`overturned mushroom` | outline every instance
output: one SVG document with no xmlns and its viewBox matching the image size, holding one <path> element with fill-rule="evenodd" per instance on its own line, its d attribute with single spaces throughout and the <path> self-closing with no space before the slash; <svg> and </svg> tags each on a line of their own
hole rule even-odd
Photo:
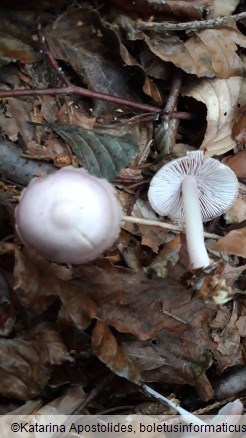
<svg viewBox="0 0 246 438">
<path fill-rule="evenodd" d="M 51 261 L 75 264 L 83 263 L 96 258 L 112 245 L 118 236 L 122 214 L 121 206 L 116 197 L 116 193 L 113 187 L 108 181 L 93 176 L 83 169 L 78 169 L 68 166 L 48 176 L 34 178 L 28 186 L 22 193 L 19 204 L 16 209 L 16 230 L 21 240 L 26 246 L 47 259 Z"/>
<path fill-rule="evenodd" d="M 186 156 L 172 161 L 162 167 L 152 179 L 148 193 L 149 201 L 153 209 L 162 216 L 167 216 L 173 220 L 185 224 L 188 251 L 192 267 L 196 268 L 209 266 L 210 262 L 204 242 L 203 231 L 203 222 L 210 220 L 220 215 L 229 209 L 237 197 L 238 187 L 238 182 L 236 176 L 232 170 L 220 162 L 212 158 L 206 157 L 202 151 L 196 151 L 194 152 L 188 152 Z"/>
</svg>

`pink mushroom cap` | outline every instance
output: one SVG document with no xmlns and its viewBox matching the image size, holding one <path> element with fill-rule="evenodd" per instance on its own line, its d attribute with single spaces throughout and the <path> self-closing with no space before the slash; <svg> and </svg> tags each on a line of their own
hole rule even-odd
<svg viewBox="0 0 246 438">
<path fill-rule="evenodd" d="M 74 264 L 84 263 L 96 258 L 112 245 L 119 235 L 122 212 L 121 206 L 116 196 L 116 191 L 108 181 L 93 176 L 83 169 L 77 169 L 69 166 L 59 170 L 48 176 L 37 177 L 32 180 L 27 188 L 23 190 L 19 203 L 16 209 L 16 230 L 22 242 L 28 247 L 50 261 Z"/>
</svg>

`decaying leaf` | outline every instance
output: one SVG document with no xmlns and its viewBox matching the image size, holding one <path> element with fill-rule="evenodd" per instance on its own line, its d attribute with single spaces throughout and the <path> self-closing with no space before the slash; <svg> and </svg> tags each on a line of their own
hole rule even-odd
<svg viewBox="0 0 246 438">
<path fill-rule="evenodd" d="M 16 248 L 15 257 L 14 279 L 15 278 L 14 288 L 22 305 L 28 310 L 32 310 L 33 313 L 41 314 L 43 312 L 53 303 L 59 293 L 60 287 L 59 279 L 54 274 L 55 272 L 50 264 L 44 260 L 40 260 L 36 262 L 17 249 Z"/>
<path fill-rule="evenodd" d="M 237 328 L 241 337 L 246 337 L 246 316 L 243 316 L 239 317 L 239 318 L 236 323 Z"/>
<path fill-rule="evenodd" d="M 93 318 L 96 318 L 97 314 L 97 310 L 96 305 L 91 297 L 87 294 L 83 292 L 83 288 L 81 284 L 77 283 L 70 282 L 68 283 L 63 283 L 63 284 L 60 290 L 60 298 L 62 303 L 62 307 L 59 314 L 59 319 L 62 324 L 71 325 L 71 321 L 80 330 L 85 330 L 88 326 Z"/>
<path fill-rule="evenodd" d="M 209 349 L 209 340 L 208 335 L 205 330 L 197 330 L 195 331 L 187 326 L 182 334 L 168 333 L 161 333 L 152 341 L 142 343 L 136 342 L 124 342 L 123 345 L 124 350 L 140 370 L 145 381 L 156 381 L 171 382 L 180 384 L 184 383 L 194 385 L 197 378 L 203 374 L 211 365 L 212 361 L 211 352 Z"/>
<path fill-rule="evenodd" d="M 237 46 L 246 47 L 245 37 L 235 28 L 227 26 L 228 27 L 202 30 L 195 33 L 185 42 L 177 37 L 163 37 L 159 35 L 153 35 L 150 37 L 145 36 L 145 40 L 152 52 L 163 60 L 172 62 L 178 67 L 182 69 L 187 73 L 194 74 L 198 77 L 204 77 L 226 79 L 233 76 L 243 75 L 245 70 L 243 62 L 237 53 Z"/>
<path fill-rule="evenodd" d="M 244 150 L 237 152 L 233 157 L 229 158 L 229 159 L 226 163 L 234 172 L 237 176 L 239 178 L 246 178 L 246 150 Z M 246 122 L 246 118 L 245 116 L 245 120 Z M 246 124 L 245 122 L 245 126 L 246 128 Z"/>
<path fill-rule="evenodd" d="M 0 348 L 1 352 L 0 361 L 0 392 L 1 396 L 10 397 L 25 400 L 35 397 L 47 384 L 50 377 L 53 365 L 59 365 L 66 361 L 72 361 L 57 331 L 50 324 L 43 323 L 23 335 L 18 336 L 14 339 L 0 339 Z"/>
<path fill-rule="evenodd" d="M 213 248 L 214 249 L 218 251 L 236 255 L 246 258 L 246 227 L 244 227 L 244 228 L 232 230 L 225 236 L 218 240 Z"/>
<path fill-rule="evenodd" d="M 246 110 L 245 108 L 241 108 L 241 111 L 237 120 L 236 120 L 234 125 L 232 129 L 232 138 L 239 143 L 243 144 L 246 143 Z"/>
<path fill-rule="evenodd" d="M 216 305 L 212 299 L 205 305 L 203 299 L 191 299 L 191 294 L 176 281 L 167 279 L 154 278 L 150 279 L 145 276 L 141 271 L 137 273 L 127 269 L 117 268 L 101 262 L 93 265 L 89 264 L 76 270 L 76 276 L 81 278 L 86 291 L 97 305 L 97 318 L 103 323 L 113 327 L 119 332 L 132 334 L 141 341 L 151 339 L 156 336 L 159 336 L 160 332 L 165 332 L 166 340 L 173 332 L 177 336 L 187 331 L 187 328 L 191 325 L 194 334 L 201 329 L 204 331 L 210 315 L 213 313 Z"/>
<path fill-rule="evenodd" d="M 130 0 L 111 0 L 111 1 L 124 9 L 129 10 L 133 12 L 137 12 L 142 15 L 144 14 L 148 15 L 153 14 L 151 15 L 158 14 L 158 18 L 161 14 L 169 16 L 174 16 L 177 20 L 177 16 L 187 20 L 202 19 L 204 16 L 205 11 L 209 11 L 210 4 L 207 0 L 205 1 L 197 0 L 193 1 L 177 0 L 166 1 L 154 0 L 135 0 L 134 3 Z"/>
<path fill-rule="evenodd" d="M 107 325 L 98 321 L 94 331 L 93 329 L 92 340 L 92 344 L 94 351 L 98 358 L 110 368 L 114 373 L 131 381 L 135 383 L 140 384 L 141 380 L 140 372 L 135 366 L 133 362 L 127 356 L 122 349 L 118 344 L 116 339 Z"/>
<path fill-rule="evenodd" d="M 246 188 L 245 184 L 239 183 L 239 189 L 238 196 L 236 200 L 230 209 L 225 215 L 226 220 L 229 224 L 234 222 L 238 223 L 243 222 L 246 218 Z"/>
<path fill-rule="evenodd" d="M 23 63 L 32 63 L 40 59 L 40 53 L 35 51 L 32 47 L 17 39 L 8 34 L 0 33 L 0 54 L 1 52 L 0 61 L 0 65 L 4 65 L 12 62 L 19 61 Z"/>
<path fill-rule="evenodd" d="M 212 337 L 218 346 L 218 351 L 224 355 L 232 355 L 232 354 L 236 355 L 238 350 L 240 346 L 240 338 L 238 330 L 235 324 L 238 318 L 237 313 L 236 306 L 234 306 L 232 313 L 229 317 L 224 326 L 221 333 L 221 326 L 218 331 L 214 330 L 212 333 Z"/>
<path fill-rule="evenodd" d="M 51 51 L 54 57 L 70 64 L 78 74 L 80 74 L 86 82 L 89 89 L 113 95 L 125 97 L 133 97 L 124 71 L 116 55 L 115 50 L 114 43 L 103 26 L 102 22 L 98 13 L 87 5 L 82 6 L 78 9 L 70 9 L 62 15 L 50 26 L 45 29 L 45 34 Z M 95 113 L 99 114 L 107 109 L 112 109 L 113 105 L 100 101 L 96 101 L 95 106 Z"/>
<path fill-rule="evenodd" d="M 246 105 L 246 85 L 245 80 L 241 77 L 232 77 L 226 80 L 220 79 L 208 79 L 200 81 L 183 92 L 184 95 L 192 97 L 197 100 L 206 104 L 207 110 L 207 128 L 204 139 L 201 146 L 205 153 L 210 156 L 223 154 L 232 149 L 236 146 L 236 142 L 231 137 L 232 128 L 240 110 L 240 106 Z"/>
<path fill-rule="evenodd" d="M 121 169 L 128 165 L 130 161 L 137 153 L 137 146 L 133 137 L 129 135 L 120 137 L 116 137 L 96 131 L 88 130 L 81 127 L 68 125 L 52 125 L 52 127 L 71 147 L 78 160 L 79 164 L 87 169 L 92 174 L 96 176 L 105 178 L 111 181 Z"/>
</svg>

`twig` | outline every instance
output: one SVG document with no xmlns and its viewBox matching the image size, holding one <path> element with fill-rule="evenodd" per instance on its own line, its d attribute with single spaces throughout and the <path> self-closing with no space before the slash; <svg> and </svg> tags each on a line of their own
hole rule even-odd
<svg viewBox="0 0 246 438">
<path fill-rule="evenodd" d="M 20 154 L 22 152 L 21 148 L 10 142 L 5 140 L 0 140 L 0 174 L 6 179 L 22 186 L 26 186 L 34 176 L 36 176 L 41 173 L 49 174 L 55 171 L 56 169 L 52 164 L 45 162 L 38 161 L 21 157 Z"/>
<path fill-rule="evenodd" d="M 70 82 L 65 75 L 63 71 L 59 66 L 56 60 L 53 56 L 49 49 L 45 36 L 41 28 L 39 28 L 37 32 L 40 39 L 41 43 L 43 47 L 43 51 L 47 57 L 49 61 L 51 66 L 55 71 L 58 76 L 61 80 L 66 86 L 70 86 L 71 84 Z"/>
<path fill-rule="evenodd" d="M 130 216 L 123 216 L 122 220 L 128 222 L 139 224 L 139 225 L 154 226 L 160 227 L 165 229 L 169 229 L 174 231 L 178 231 L 185 232 L 184 228 L 180 226 L 171 224 L 165 222 L 161 222 L 149 220 L 147 219 Z M 208 238 L 219 239 L 222 237 L 218 235 L 205 232 L 204 233 L 204 237 Z"/>
<path fill-rule="evenodd" d="M 122 220 L 128 222 L 132 222 L 133 224 L 144 225 L 148 225 L 152 227 L 157 227 L 164 228 L 170 230 L 177 231 L 181 231 L 185 232 L 184 228 L 177 225 L 169 224 L 166 222 L 151 221 L 148 219 L 143 219 L 138 217 L 130 216 L 123 216 Z M 206 233 L 204 230 L 204 237 L 206 237 L 212 239 L 219 239 L 222 237 L 217 234 Z"/>
<path fill-rule="evenodd" d="M 164 118 L 167 122 L 168 121 L 170 120 L 175 109 L 176 108 L 179 95 L 182 84 L 182 74 L 181 70 L 177 70 L 175 73 L 173 78 L 171 84 L 169 95 L 163 112 L 164 112 Z"/>
<path fill-rule="evenodd" d="M 128 99 L 126 99 L 111 95 L 92 91 L 85 88 L 72 85 L 59 88 L 30 89 L 0 90 L 0 98 L 12 97 L 31 96 L 53 95 L 76 94 L 84 97 L 101 100 L 113 103 L 118 105 L 122 105 L 130 107 L 148 112 L 159 113 L 163 111 L 162 108 L 160 108 L 150 105 Z M 180 119 L 189 120 L 193 118 L 192 114 L 186 112 L 182 112 L 174 111 L 172 117 Z"/>
<path fill-rule="evenodd" d="M 199 20 L 187 22 L 178 23 L 170 22 L 150 22 L 138 21 L 137 28 L 144 30 L 152 30 L 157 32 L 176 31 L 182 31 L 191 30 L 195 31 L 208 28 L 226 25 L 244 18 L 246 18 L 246 11 L 241 13 L 229 16 L 219 17 L 219 18 L 200 21 Z"/>
<path fill-rule="evenodd" d="M 162 308 L 160 312 L 166 315 L 175 320 L 176 320 L 181 323 L 185 325 L 188 325 L 187 321 L 186 321 L 171 313 L 163 309 Z"/>
</svg>

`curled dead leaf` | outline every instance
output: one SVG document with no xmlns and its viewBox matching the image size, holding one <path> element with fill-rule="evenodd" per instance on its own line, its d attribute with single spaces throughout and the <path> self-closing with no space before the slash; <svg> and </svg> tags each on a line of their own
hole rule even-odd
<svg viewBox="0 0 246 438">
<path fill-rule="evenodd" d="M 72 361 L 72 360 L 56 329 L 46 323 L 42 323 L 23 335 L 19 336 L 14 339 L 0 339 L 0 348 L 1 352 L 0 359 L 0 392 L 1 396 L 16 398 L 22 400 L 27 400 L 37 395 L 47 384 L 50 377 L 53 365 L 59 365 L 66 361 Z"/>
<path fill-rule="evenodd" d="M 115 337 L 107 325 L 98 321 L 93 331 L 92 338 L 92 344 L 94 352 L 98 358 L 110 368 L 114 373 L 131 381 L 137 384 L 141 384 L 141 378 L 140 373 L 138 369 L 131 360 L 127 356 L 124 352 L 120 345 L 119 346 Z"/>
<path fill-rule="evenodd" d="M 207 127 L 204 139 L 201 145 L 201 149 L 210 156 L 223 154 L 232 149 L 236 146 L 236 142 L 231 137 L 232 128 L 239 113 L 240 109 L 239 107 L 246 104 L 246 84 L 244 78 L 240 77 L 232 77 L 228 79 L 209 79 L 203 80 L 192 86 L 188 89 L 183 91 L 183 95 L 191 97 L 205 104 L 207 108 Z"/>
</svg>

